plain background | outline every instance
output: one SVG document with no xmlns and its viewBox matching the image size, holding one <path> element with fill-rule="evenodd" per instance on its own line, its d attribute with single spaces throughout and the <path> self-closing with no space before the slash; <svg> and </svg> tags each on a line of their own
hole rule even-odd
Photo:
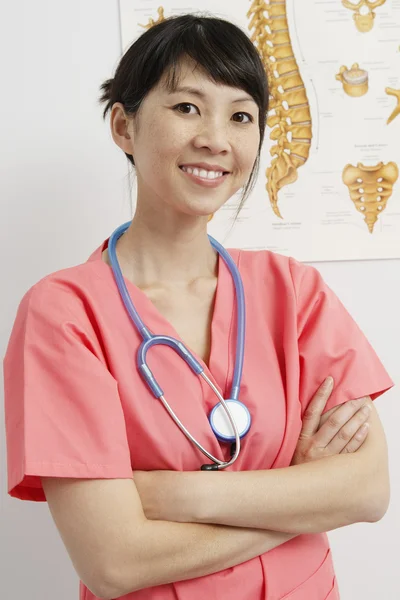
<svg viewBox="0 0 400 600">
<path fill-rule="evenodd" d="M 111 139 L 108 121 L 102 122 L 102 108 L 97 105 L 100 84 L 113 74 L 121 53 L 117 0 L 71 0 L 67 1 L 1 2 L 0 35 L 1 76 L 0 199 L 0 247 L 2 262 L 0 329 L 0 351 L 3 358 L 19 302 L 29 288 L 48 273 L 83 262 L 117 226 L 131 218 L 128 169 L 125 157 Z M 0 593 L 6 600 L 78 600 L 78 579 L 45 503 L 22 502 L 7 496 L 4 414 L 1 410 L 1 472 Z M 399 420 L 400 416 L 399 391 L 395 387 L 376 402 L 388 438 L 392 488 L 391 506 L 384 519 L 376 524 L 358 524 L 329 533 L 342 600 L 398 600 L 400 593 L 398 574 L 398 537 L 400 530 Z M 400 260 L 323 263 L 315 264 L 366 334 L 395 382 L 400 382 L 400 317 Z"/>
</svg>

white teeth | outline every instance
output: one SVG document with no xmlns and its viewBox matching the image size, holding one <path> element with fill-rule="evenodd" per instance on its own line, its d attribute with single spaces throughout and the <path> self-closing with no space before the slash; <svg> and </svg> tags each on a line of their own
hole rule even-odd
<svg viewBox="0 0 400 600">
<path fill-rule="evenodd" d="M 182 169 L 184 171 L 206 179 L 215 179 L 219 177 L 223 176 L 223 172 L 219 171 L 208 171 L 204 169 L 195 168 L 183 166 Z"/>
</svg>

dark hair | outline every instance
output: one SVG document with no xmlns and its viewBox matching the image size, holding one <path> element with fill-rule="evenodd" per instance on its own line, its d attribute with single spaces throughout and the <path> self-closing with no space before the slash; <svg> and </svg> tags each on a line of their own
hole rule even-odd
<svg viewBox="0 0 400 600">
<path fill-rule="evenodd" d="M 122 104 L 127 115 L 139 117 L 138 111 L 145 97 L 165 74 L 167 88 L 172 91 L 177 85 L 176 73 L 181 60 L 188 57 L 200 66 L 214 82 L 242 89 L 252 96 L 259 108 L 259 118 L 260 140 L 257 157 L 249 179 L 245 187 L 237 213 L 238 215 L 255 184 L 259 169 L 260 153 L 264 137 L 268 107 L 269 95 L 267 77 L 261 58 L 256 48 L 246 33 L 231 22 L 211 16 L 200 16 L 191 13 L 167 18 L 153 25 L 132 44 L 121 58 L 113 79 L 109 79 L 100 86 L 102 93 L 98 103 L 106 102 L 103 119 L 116 101 Z M 126 154 L 129 161 L 135 166 L 133 156 Z"/>
</svg>

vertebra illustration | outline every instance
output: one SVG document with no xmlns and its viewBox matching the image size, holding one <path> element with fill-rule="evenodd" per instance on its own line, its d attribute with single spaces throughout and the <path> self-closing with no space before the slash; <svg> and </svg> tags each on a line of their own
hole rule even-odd
<svg viewBox="0 0 400 600">
<path fill-rule="evenodd" d="M 356 167 L 350 164 L 346 165 L 343 171 L 343 182 L 348 187 L 351 198 L 357 210 L 363 214 L 370 233 L 373 233 L 373 229 L 379 214 L 383 212 L 392 193 L 393 187 L 399 176 L 399 170 L 395 162 L 390 162 L 385 165 L 381 161 L 378 165 L 366 166 L 359 162 Z"/>
<path fill-rule="evenodd" d="M 270 89 L 270 110 L 275 112 L 267 118 L 267 125 L 272 128 L 269 138 L 277 142 L 269 151 L 274 158 L 266 172 L 267 180 L 266 186 L 273 211 L 278 217 L 283 218 L 278 207 L 278 191 L 284 186 L 296 181 L 298 177 L 297 169 L 306 163 L 309 155 L 312 136 L 312 123 L 307 94 L 296 61 L 289 34 L 285 0 L 254 0 L 247 14 L 251 18 L 248 28 L 252 32 L 251 40 L 258 49 L 268 77 Z"/>
<path fill-rule="evenodd" d="M 355 4 L 349 0 L 341 0 L 344 7 L 356 12 L 353 16 L 357 29 L 361 32 L 367 32 L 371 31 L 374 25 L 374 21 L 376 16 L 374 9 L 379 7 L 385 4 L 386 0 L 377 0 L 373 1 L 367 0 L 361 0 L 356 4 Z M 360 11 L 367 9 L 368 12 L 364 14 Z"/>
<path fill-rule="evenodd" d="M 345 93 L 353 97 L 359 97 L 365 95 L 368 90 L 368 72 L 360 68 L 358 63 L 354 63 L 350 70 L 345 66 L 341 66 L 339 72 L 336 76 L 336 79 L 342 82 Z"/>
<path fill-rule="evenodd" d="M 390 116 L 387 121 L 387 124 L 390 124 L 400 113 L 400 90 L 396 90 L 392 88 L 387 87 L 385 90 L 388 95 L 391 95 L 397 98 L 397 105 Z"/>
</svg>

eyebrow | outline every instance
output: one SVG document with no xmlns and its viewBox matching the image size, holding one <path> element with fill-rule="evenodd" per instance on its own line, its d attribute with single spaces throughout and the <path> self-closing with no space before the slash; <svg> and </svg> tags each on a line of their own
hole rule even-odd
<svg viewBox="0 0 400 600">
<path fill-rule="evenodd" d="M 193 87 L 187 86 L 180 86 L 182 87 L 178 87 L 171 91 L 171 93 L 174 93 L 183 92 L 198 96 L 199 97 L 204 99 L 207 95 L 198 89 Z M 236 100 L 232 100 L 232 104 L 233 103 L 248 101 L 255 102 L 255 101 L 251 96 L 247 95 L 246 96 L 242 96 L 239 98 L 234 99 Z"/>
</svg>

